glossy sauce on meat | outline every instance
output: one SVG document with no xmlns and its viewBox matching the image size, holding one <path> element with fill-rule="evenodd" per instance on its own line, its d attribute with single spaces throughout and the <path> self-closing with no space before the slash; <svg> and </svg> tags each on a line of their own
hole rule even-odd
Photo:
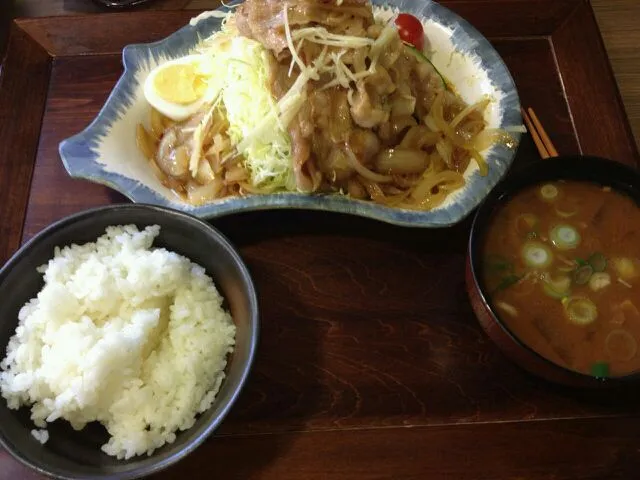
<svg viewBox="0 0 640 480">
<path fill-rule="evenodd" d="M 484 97 L 469 106 L 422 52 L 402 41 L 394 22 L 375 18 L 372 4 L 365 0 L 294 0 L 284 3 L 273 0 L 245 0 L 228 18 L 220 35 L 212 35 L 206 55 L 217 58 L 237 36 L 259 44 L 268 79 L 260 93 L 269 95 L 275 104 L 258 125 L 229 124 L 222 104 L 205 104 L 193 117 L 175 124 L 151 111 L 151 132 L 138 124 L 136 139 L 160 182 L 197 205 L 230 195 L 266 194 L 281 190 L 341 194 L 395 208 L 422 210 L 435 209 L 466 184 L 465 173 L 473 161 L 482 176 L 490 169 L 481 153 L 496 142 L 512 145 L 510 136 L 500 129 L 487 129 L 484 113 L 491 99 Z M 246 146 L 263 138 L 262 129 L 277 132 L 278 142 L 250 149 Z M 241 130 L 244 140 L 229 138 Z M 235 65 L 250 63 L 232 58 Z M 246 106 L 235 97 L 233 104 Z M 266 149 L 271 154 L 260 156 Z"/>
<path fill-rule="evenodd" d="M 288 129 L 293 145 L 293 160 L 298 184 L 303 190 L 344 191 L 357 198 L 365 198 L 379 189 L 380 194 L 403 192 L 399 187 L 411 187 L 420 180 L 417 174 L 423 171 L 431 161 L 430 155 L 439 153 L 436 145 L 438 138 L 427 135 L 421 138 L 434 138 L 431 143 L 422 141 L 420 145 L 415 145 L 416 134 L 406 135 L 409 131 L 419 126 L 424 116 L 428 115 L 439 91 L 446 99 L 447 109 L 443 113 L 443 120 L 450 121 L 464 109 L 464 104 L 451 92 L 443 92 L 441 80 L 430 65 L 420 61 L 410 53 L 397 36 L 385 49 L 373 74 L 352 83 L 353 96 L 342 86 L 324 87 L 332 78 L 323 78 L 307 86 L 308 100 Z M 281 98 L 292 85 L 299 72 L 296 67 L 290 69 L 291 57 L 285 54 L 280 60 L 273 59 L 271 91 L 276 99 Z M 383 175 L 393 175 L 394 185 L 377 185 L 374 178 L 362 178 L 348 160 L 349 152 L 366 168 Z M 470 163 L 470 156 L 455 145 L 450 152 L 447 168 L 462 174 Z M 362 50 L 345 54 L 342 59 L 347 66 L 357 71 L 365 71 L 370 60 Z M 375 39 L 379 36 L 383 27 L 369 23 L 371 19 L 360 17 L 361 26 L 368 36 Z M 310 44 L 300 50 L 302 60 L 319 57 L 322 46 Z M 470 120 L 482 126 L 484 122 L 479 112 L 470 114 Z M 348 33 L 345 28 L 334 28 L 332 33 Z"/>
</svg>

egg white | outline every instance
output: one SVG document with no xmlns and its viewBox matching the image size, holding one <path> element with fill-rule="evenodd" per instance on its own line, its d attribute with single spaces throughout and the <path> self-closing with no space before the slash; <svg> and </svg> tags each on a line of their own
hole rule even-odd
<svg viewBox="0 0 640 480">
<path fill-rule="evenodd" d="M 175 121 L 182 121 L 195 113 L 202 107 L 208 96 L 206 91 L 200 98 L 189 104 L 180 104 L 168 101 L 164 99 L 158 94 L 154 88 L 154 81 L 159 72 L 171 65 L 182 64 L 192 64 L 194 63 L 201 64 L 203 60 L 201 55 L 190 55 L 165 62 L 153 69 L 145 80 L 143 90 L 145 98 L 150 105 L 164 115 Z"/>
</svg>

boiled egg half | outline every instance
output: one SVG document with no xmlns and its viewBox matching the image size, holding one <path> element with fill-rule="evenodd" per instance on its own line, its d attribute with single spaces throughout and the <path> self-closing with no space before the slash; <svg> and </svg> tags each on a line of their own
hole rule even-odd
<svg viewBox="0 0 640 480">
<path fill-rule="evenodd" d="M 209 96 L 209 85 L 211 77 L 211 72 L 207 67 L 205 58 L 201 55 L 190 55 L 165 62 L 154 68 L 147 77 L 144 84 L 144 95 L 149 104 L 165 116 L 175 121 L 181 121 L 196 113 L 207 100 Z"/>
</svg>

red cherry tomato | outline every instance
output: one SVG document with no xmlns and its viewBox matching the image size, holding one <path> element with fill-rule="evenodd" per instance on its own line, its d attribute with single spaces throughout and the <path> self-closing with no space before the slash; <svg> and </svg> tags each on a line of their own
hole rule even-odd
<svg viewBox="0 0 640 480">
<path fill-rule="evenodd" d="M 395 23 L 398 28 L 400 38 L 405 42 L 415 46 L 418 50 L 422 51 L 424 47 L 424 32 L 422 24 L 415 16 L 405 13 L 401 13 L 396 18 Z"/>
</svg>

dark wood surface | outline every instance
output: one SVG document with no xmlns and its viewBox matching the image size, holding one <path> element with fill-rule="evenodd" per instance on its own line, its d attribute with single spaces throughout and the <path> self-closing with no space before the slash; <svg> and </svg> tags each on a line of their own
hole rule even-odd
<svg viewBox="0 0 640 480">
<path fill-rule="evenodd" d="M 220 430 L 192 455 L 156 478 L 308 478 L 549 479 L 636 479 L 640 458 L 638 389 L 606 393 L 561 388 L 535 379 L 508 362 L 479 330 L 464 291 L 464 260 L 470 220 L 442 231 L 406 229 L 363 219 L 315 212 L 279 211 L 234 215 L 213 221 L 239 248 L 254 277 L 260 295 L 262 333 L 256 363 L 246 389 Z M 19 20 L 12 27 L 7 58 L 0 79 L 0 205 L 3 217 L 0 257 L 3 261 L 24 241 L 55 220 L 87 207 L 126 200 L 108 188 L 68 177 L 57 154 L 58 142 L 83 128 L 94 118 L 122 71 L 120 50 L 127 43 L 157 40 L 184 24 L 194 13 L 141 11 L 116 15 Z M 582 1 L 469 0 L 441 2 L 462 14 L 490 38 L 511 69 L 524 104 L 534 106 L 561 152 L 601 154 L 635 165 L 638 156 L 591 9 Z M 39 478 L 0 451 L 0 480 Z M 532 142 L 525 137 L 515 165 L 538 160 Z"/>
<path fill-rule="evenodd" d="M 640 3 L 636 0 L 591 0 L 610 60 L 636 140 L 637 145 L 640 145 L 640 49 L 636 48 L 640 40 Z"/>
<path fill-rule="evenodd" d="M 624 105 L 636 139 L 636 143 L 640 146 L 640 50 L 636 47 L 640 41 L 640 3 L 636 0 L 590 0 L 596 16 L 623 100 Z M 16 6 L 11 9 L 16 16 L 51 16 L 106 12 L 111 11 L 90 0 L 4 0 L 0 10 L 13 2 Z M 541 4 L 533 0 L 519 0 L 516 9 L 530 9 L 531 13 L 524 20 L 524 25 L 510 19 L 511 11 L 504 10 L 500 17 L 504 20 L 500 27 L 533 34 L 538 26 L 555 29 L 547 18 L 564 18 L 556 9 L 568 8 L 566 2 L 545 2 Z M 149 4 L 137 7 L 132 11 L 153 10 L 209 9 L 216 0 L 152 0 Z M 495 21 L 481 15 L 473 14 L 479 23 L 485 20 L 494 24 L 492 28 L 495 36 L 497 27 Z M 0 51 L 2 43 L 2 16 L 0 12 Z M 482 2 L 487 0 L 470 1 L 476 4 L 476 9 L 482 9 Z M 469 0 L 460 0 L 468 4 Z M 521 14 L 518 21 L 523 21 Z"/>
<path fill-rule="evenodd" d="M 5 261 L 15 248 L 21 237 L 22 225 L 30 190 L 30 182 L 34 165 L 33 161 L 38 147 L 38 140 L 49 81 L 51 59 L 46 50 L 22 30 L 15 28 L 9 42 L 8 47 L 12 54 L 7 56 L 0 74 L 0 190 L 2 197 L 0 204 L 0 238 L 6 239 L 0 242 L 0 260 Z M 26 78 L 31 79 L 27 84 Z"/>
</svg>

